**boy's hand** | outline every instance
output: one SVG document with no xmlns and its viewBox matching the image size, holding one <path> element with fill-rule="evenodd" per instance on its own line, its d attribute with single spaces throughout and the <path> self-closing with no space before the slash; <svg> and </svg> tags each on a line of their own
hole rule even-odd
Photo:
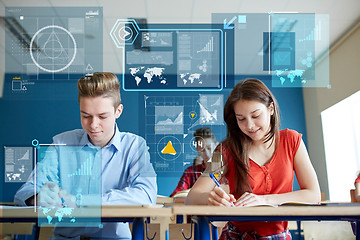
<svg viewBox="0 0 360 240">
<path fill-rule="evenodd" d="M 62 198 L 64 208 L 65 207 L 74 208 L 78 207 L 76 203 L 76 197 L 73 195 L 67 193 L 66 190 L 60 190 L 59 194 L 60 198 Z"/>
<path fill-rule="evenodd" d="M 38 193 L 37 198 L 38 202 L 37 205 L 43 207 L 62 207 L 62 203 L 61 199 L 59 195 L 60 189 L 58 185 L 56 183 L 52 182 L 46 182 L 42 187 L 40 190 L 39 195 Z"/>
</svg>

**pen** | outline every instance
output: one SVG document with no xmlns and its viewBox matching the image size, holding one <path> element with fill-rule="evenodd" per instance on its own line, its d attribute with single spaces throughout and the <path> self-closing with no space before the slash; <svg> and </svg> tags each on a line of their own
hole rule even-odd
<svg viewBox="0 0 360 240">
<path fill-rule="evenodd" d="M 225 192 L 226 191 L 222 189 L 219 182 L 216 177 L 215 177 L 213 173 L 209 173 L 209 175 L 215 183 L 221 190 Z M 230 202 L 231 206 L 234 207 L 234 206 L 233 202 Z"/>
<path fill-rule="evenodd" d="M 63 207 L 67 207 L 67 206 L 63 197 L 61 197 L 61 199 Z"/>
<path fill-rule="evenodd" d="M 60 197 L 60 194 L 59 196 L 61 200 L 63 207 L 67 207 L 67 206 L 63 197 Z M 48 181 L 51 182 L 52 182 L 50 176 L 48 175 L 46 176 Z"/>
</svg>

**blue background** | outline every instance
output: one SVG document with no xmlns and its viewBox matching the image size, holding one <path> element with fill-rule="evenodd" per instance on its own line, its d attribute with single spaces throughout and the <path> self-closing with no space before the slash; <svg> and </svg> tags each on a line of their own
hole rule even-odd
<svg viewBox="0 0 360 240">
<path fill-rule="evenodd" d="M 38 84 L 34 91 L 30 91 L 23 95 L 15 97 L 11 97 L 11 75 L 5 75 L 4 97 L 0 101 L 1 122 L 0 127 L 0 154 L 1 160 L 0 177 L 1 181 L 0 202 L 11 202 L 16 191 L 21 185 L 21 183 L 5 183 L 4 170 L 4 146 L 31 146 L 32 139 L 37 139 L 41 143 L 47 144 L 52 142 L 52 136 L 62 132 L 78 128 L 81 128 L 80 119 L 79 108 L 77 100 L 77 91 L 76 82 L 79 76 L 75 75 L 71 77 L 71 81 L 42 82 Z M 302 88 L 271 88 L 271 76 L 250 76 L 256 77 L 264 81 L 276 97 L 280 105 L 281 129 L 288 128 L 294 129 L 303 134 L 303 138 L 306 145 L 306 131 L 304 110 Z M 121 131 L 126 131 L 134 133 L 144 137 L 144 126 L 142 126 L 142 120 L 144 116 L 144 93 L 138 92 L 128 92 L 121 90 L 122 102 L 124 106 L 124 111 L 117 123 Z M 180 176 L 158 176 L 157 182 L 160 195 L 170 195 L 176 186 Z M 185 94 L 180 92 L 160 92 L 156 95 L 163 96 L 171 96 Z M 231 89 L 225 89 L 220 93 L 224 94 L 224 103 L 228 96 Z M 249 76 L 234 76 L 236 82 Z M 226 136 L 216 136 L 219 141 Z M 294 183 L 294 189 L 299 189 L 298 184 Z M 202 92 L 195 92 L 191 93 L 185 93 L 197 95 Z M 226 133 L 225 126 L 223 133 Z M 220 92 L 213 92 L 217 94 Z"/>
</svg>

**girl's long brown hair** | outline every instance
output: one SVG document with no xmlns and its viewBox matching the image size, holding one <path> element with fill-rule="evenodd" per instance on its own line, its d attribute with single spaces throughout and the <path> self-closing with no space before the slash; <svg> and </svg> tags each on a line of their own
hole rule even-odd
<svg viewBox="0 0 360 240">
<path fill-rule="evenodd" d="M 280 122 L 279 115 L 279 109 L 278 104 L 274 96 L 262 81 L 255 79 L 247 79 L 238 83 L 233 89 L 225 104 L 224 111 L 224 117 L 227 127 L 227 136 L 224 142 L 225 146 L 230 149 L 230 154 L 233 156 L 235 163 L 234 175 L 235 179 L 235 187 L 234 194 L 240 196 L 247 191 L 251 191 L 251 189 L 248 178 L 248 156 L 249 148 L 252 142 L 252 139 L 242 132 L 239 127 L 237 121 L 234 110 L 234 104 L 240 100 L 255 101 L 262 103 L 269 108 L 273 102 L 274 113 L 270 119 L 270 131 L 265 135 L 264 143 L 270 141 L 272 145 L 275 139 L 275 148 L 276 150 L 278 145 L 279 127 Z"/>
</svg>

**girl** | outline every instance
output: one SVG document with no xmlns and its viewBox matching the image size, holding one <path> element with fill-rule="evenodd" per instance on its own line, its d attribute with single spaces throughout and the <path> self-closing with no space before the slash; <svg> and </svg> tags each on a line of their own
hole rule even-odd
<svg viewBox="0 0 360 240">
<path fill-rule="evenodd" d="M 232 91 L 224 107 L 224 117 L 227 127 L 227 136 L 223 143 L 214 152 L 211 163 L 195 184 L 186 199 L 185 204 L 198 204 L 220 206 L 231 206 L 232 204 L 236 207 L 262 205 L 277 205 L 289 201 L 320 203 L 320 190 L 316 174 L 310 160 L 301 135 L 295 131 L 287 129 L 279 131 L 279 109 L 276 99 L 264 83 L 256 79 L 247 79 L 237 84 Z M 292 239 L 285 221 L 272 221 L 270 222 L 228 222 L 224 228 L 220 239 Z M 220 181 L 225 184 L 222 188 L 216 187 L 215 183 L 209 176 L 209 172 L 220 175 Z M 292 192 L 294 170 L 301 190 Z"/>
<path fill-rule="evenodd" d="M 360 202 L 360 171 L 355 181 L 354 186 L 355 184 L 354 198 L 354 202 Z"/>
</svg>

